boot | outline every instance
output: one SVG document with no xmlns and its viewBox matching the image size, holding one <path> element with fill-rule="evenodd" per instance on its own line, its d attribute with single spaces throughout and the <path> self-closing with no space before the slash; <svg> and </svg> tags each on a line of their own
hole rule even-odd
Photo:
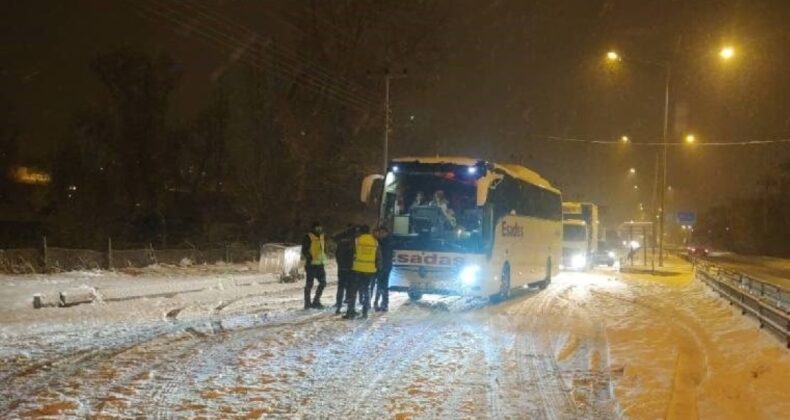
<svg viewBox="0 0 790 420">
<path fill-rule="evenodd" d="M 345 315 L 344 314 L 343 319 L 352 320 L 356 317 L 357 314 L 354 312 L 349 312 L 347 311 Z"/>
<path fill-rule="evenodd" d="M 324 309 L 324 307 L 320 302 L 320 301 L 315 300 L 312 305 L 311 307 L 315 309 Z"/>
<path fill-rule="evenodd" d="M 335 313 L 337 315 L 339 315 L 341 312 L 341 308 L 339 307 L 337 307 Z"/>
<path fill-rule="evenodd" d="M 325 286 L 321 284 L 319 284 L 316 289 L 316 291 L 315 295 L 313 299 L 313 307 L 319 307 L 324 308 L 321 304 L 321 299 L 323 291 Z"/>
</svg>

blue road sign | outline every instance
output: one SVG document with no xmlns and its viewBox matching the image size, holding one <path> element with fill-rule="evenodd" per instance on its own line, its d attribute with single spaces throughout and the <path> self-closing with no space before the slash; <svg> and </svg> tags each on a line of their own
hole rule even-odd
<svg viewBox="0 0 790 420">
<path fill-rule="evenodd" d="M 690 212 L 684 211 L 682 212 L 677 212 L 676 218 L 678 223 L 682 225 L 694 225 L 696 222 L 696 212 Z"/>
</svg>

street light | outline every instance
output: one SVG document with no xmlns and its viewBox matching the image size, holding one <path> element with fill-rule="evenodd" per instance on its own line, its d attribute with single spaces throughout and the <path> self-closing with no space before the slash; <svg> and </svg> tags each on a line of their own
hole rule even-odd
<svg viewBox="0 0 790 420">
<path fill-rule="evenodd" d="M 688 134 L 685 138 L 686 143 L 690 144 L 694 143 L 696 139 L 694 135 L 692 134 Z"/>
<path fill-rule="evenodd" d="M 618 53 L 614 51 L 608 51 L 606 55 L 607 60 L 612 61 L 620 61 L 621 58 L 620 57 Z"/>
<path fill-rule="evenodd" d="M 621 142 L 624 143 L 628 143 L 629 141 L 629 137 L 625 135 L 624 134 L 621 138 Z"/>
<path fill-rule="evenodd" d="M 629 169 L 630 174 L 634 174 L 636 173 L 636 169 L 632 167 L 632 168 Z"/>
<path fill-rule="evenodd" d="M 735 51 L 733 47 L 729 46 L 726 46 L 721 49 L 719 53 L 720 57 L 724 60 L 729 60 L 734 57 L 735 53 Z"/>
</svg>

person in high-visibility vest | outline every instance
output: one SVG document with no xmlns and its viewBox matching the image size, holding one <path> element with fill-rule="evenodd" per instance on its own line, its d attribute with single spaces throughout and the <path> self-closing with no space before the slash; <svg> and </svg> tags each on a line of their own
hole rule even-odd
<svg viewBox="0 0 790 420">
<path fill-rule="evenodd" d="M 378 242 L 374 236 L 370 234 L 370 226 L 364 225 L 359 228 L 359 234 L 355 240 L 353 264 L 352 269 L 354 275 L 348 307 L 344 318 L 349 319 L 355 318 L 357 314 L 355 309 L 357 292 L 358 292 L 362 307 L 362 319 L 366 318 L 370 307 L 370 284 L 375 278 L 378 271 L 381 266 L 381 253 L 379 247 Z"/>
<path fill-rule="evenodd" d="M 302 256 L 305 261 L 306 281 L 304 291 L 304 309 L 314 308 L 319 309 L 323 308 L 321 301 L 321 296 L 326 284 L 326 280 L 325 265 L 326 261 L 325 246 L 325 239 L 322 226 L 319 222 L 314 222 L 310 230 L 305 236 L 302 242 Z M 315 280 L 319 280 L 315 295 L 311 301 L 311 294 L 313 286 Z"/>
</svg>

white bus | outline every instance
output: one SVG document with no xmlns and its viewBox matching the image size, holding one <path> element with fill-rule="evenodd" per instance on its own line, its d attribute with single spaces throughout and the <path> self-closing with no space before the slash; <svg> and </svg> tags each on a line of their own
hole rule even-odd
<svg viewBox="0 0 790 420">
<path fill-rule="evenodd" d="M 511 290 L 531 285 L 543 288 L 549 284 L 553 273 L 558 272 L 562 249 L 562 203 L 560 191 L 536 173 L 521 166 L 500 164 L 466 158 L 397 158 L 390 162 L 386 177 L 371 175 L 363 183 L 361 198 L 366 203 L 379 194 L 370 194 L 377 180 L 385 180 L 379 189 L 380 206 L 379 223 L 390 227 L 394 252 L 393 269 L 390 279 L 390 290 L 408 292 L 410 299 L 417 300 L 425 293 L 436 294 L 491 297 L 498 300 L 508 298 Z"/>
</svg>

